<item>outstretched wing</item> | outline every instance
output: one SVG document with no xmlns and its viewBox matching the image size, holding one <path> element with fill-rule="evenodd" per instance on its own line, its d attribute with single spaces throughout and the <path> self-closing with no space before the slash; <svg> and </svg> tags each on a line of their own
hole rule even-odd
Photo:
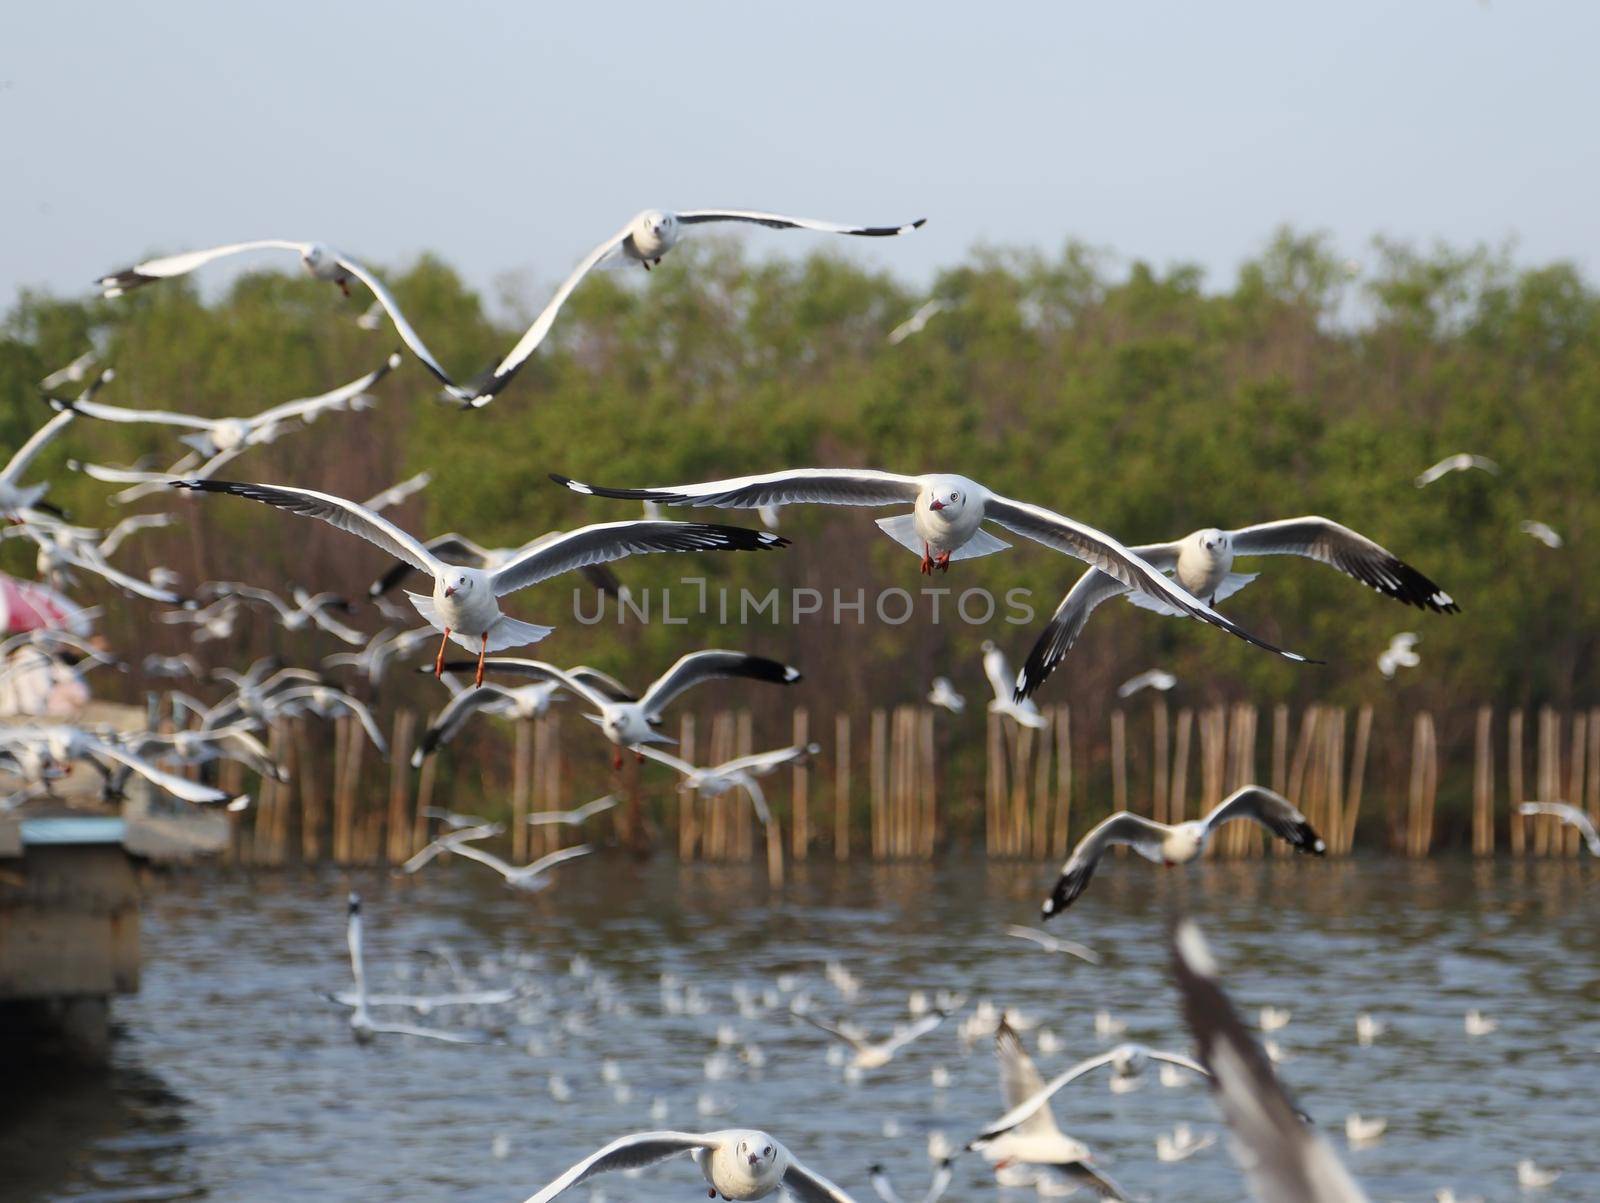
<svg viewBox="0 0 1600 1203">
<path fill-rule="evenodd" d="M 733 651 L 706 650 L 685 655 L 676 662 L 648 688 L 642 700 L 642 707 L 647 714 L 656 715 L 681 693 L 694 686 L 708 680 L 734 678 L 752 679 L 777 684 L 793 684 L 802 678 L 797 669 L 768 658 Z"/>
<path fill-rule="evenodd" d="M 881 1047 L 885 1053 L 892 1054 L 941 1025 L 946 1017 L 946 1013 L 935 1009 L 887 1039 Z"/>
<path fill-rule="evenodd" d="M 295 418 L 311 421 L 321 410 L 342 408 L 367 391 L 401 364 L 399 352 L 393 352 L 384 364 L 356 379 L 319 395 L 285 402 L 254 415 L 250 420 L 253 426 L 260 427 Z"/>
<path fill-rule="evenodd" d="M 12 456 L 0 474 L 0 482 L 14 484 L 34 459 L 77 415 L 74 409 L 63 409 L 36 430 Z"/>
<path fill-rule="evenodd" d="M 341 267 L 367 287 L 389 316 L 402 341 L 431 374 L 435 376 L 457 400 L 466 400 L 470 395 L 469 390 L 463 389 L 445 371 L 431 351 L 407 320 L 394 297 L 378 277 L 361 264 L 343 253 L 338 253 L 337 261 Z"/>
<path fill-rule="evenodd" d="M 1045 920 L 1069 906 L 1085 889 L 1107 848 L 1113 844 L 1128 844 L 1148 859 L 1160 860 L 1159 848 L 1166 830 L 1163 826 L 1130 812 L 1122 811 L 1108 817 L 1089 831 L 1079 842 L 1063 865 L 1057 881 L 1041 910 Z"/>
<path fill-rule="evenodd" d="M 1458 612 L 1459 606 L 1437 584 L 1372 540 L 1328 518 L 1313 515 L 1254 525 L 1231 532 L 1235 556 L 1288 554 L 1306 557 L 1333 567 L 1386 596 L 1418 608 L 1447 613 Z"/>
<path fill-rule="evenodd" d="M 797 1161 L 791 1160 L 782 1178 L 784 1187 L 792 1197 L 802 1203 L 854 1203 L 850 1196 L 832 1182 L 809 1170 Z"/>
<path fill-rule="evenodd" d="M 267 239 L 230 244 L 148 260 L 100 278 L 96 281 L 106 298 L 114 298 L 141 286 L 163 279 L 179 277 L 219 258 L 261 249 L 289 250 L 304 255 L 307 244 L 285 240 Z"/>
<path fill-rule="evenodd" d="M 570 1188 L 598 1174 L 642 1168 L 692 1150 L 708 1147 L 711 1143 L 711 1136 L 672 1131 L 651 1131 L 621 1137 L 573 1166 L 554 1181 L 527 1199 L 524 1203 L 548 1203 Z"/>
<path fill-rule="evenodd" d="M 418 767 L 441 746 L 453 739 L 468 719 L 479 710 L 496 703 L 512 700 L 511 692 L 493 683 L 470 689 L 464 689 L 452 697 L 425 732 L 411 758 L 412 767 Z"/>
<path fill-rule="evenodd" d="M 573 491 L 588 495 L 658 503 L 727 508 L 759 508 L 766 505 L 821 504 L 876 506 L 914 502 L 922 487 L 917 477 L 865 469 L 803 468 L 680 486 L 651 489 L 610 488 L 582 483 L 553 473 L 550 478 Z"/>
<path fill-rule="evenodd" d="M 707 209 L 676 212 L 675 216 L 680 224 L 685 225 L 720 222 L 737 222 L 755 224 L 775 229 L 805 229 L 819 232 L 868 237 L 883 237 L 904 235 L 924 225 L 926 220 L 922 218 L 897 226 L 869 226 L 847 225 L 800 217 L 794 217 L 759 211 Z"/>
<path fill-rule="evenodd" d="M 820 745 L 813 744 L 805 746 L 794 746 L 752 754 L 736 758 L 716 767 L 714 771 L 719 774 L 747 773 L 755 777 L 763 776 L 784 765 L 799 763 L 820 752 Z"/>
<path fill-rule="evenodd" d="M 1326 845 L 1301 812 L 1285 798 L 1273 791 L 1256 785 L 1246 785 L 1227 797 L 1208 814 L 1204 821 L 1208 833 L 1220 825 L 1234 819 L 1250 819 L 1262 825 L 1299 851 L 1323 855 Z"/>
<path fill-rule="evenodd" d="M 568 571 L 637 554 L 661 552 L 730 551 L 768 550 L 789 545 L 789 540 L 767 532 L 710 524 L 674 522 L 625 521 L 592 525 L 565 532 L 521 554 L 492 574 L 491 582 L 496 595 L 504 595 Z"/>
</svg>

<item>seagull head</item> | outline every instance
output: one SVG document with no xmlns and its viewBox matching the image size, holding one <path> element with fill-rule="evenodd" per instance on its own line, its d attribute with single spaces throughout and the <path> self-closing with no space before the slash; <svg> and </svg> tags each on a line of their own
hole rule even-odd
<svg viewBox="0 0 1600 1203">
<path fill-rule="evenodd" d="M 332 264 L 334 257 L 333 253 L 327 245 L 320 243 L 310 243 L 304 249 L 301 256 L 302 262 L 307 271 L 313 274 L 318 274 Z"/>
<path fill-rule="evenodd" d="M 663 244 L 670 245 L 676 240 L 678 233 L 678 219 L 674 214 L 659 210 L 648 210 L 640 214 L 637 222 L 639 231 L 650 239 Z"/>
<path fill-rule="evenodd" d="M 776 1145 L 770 1136 L 757 1130 L 741 1133 L 737 1146 L 736 1155 L 740 1163 L 747 1164 L 753 1175 L 764 1175 L 773 1164 L 776 1156 Z"/>
<path fill-rule="evenodd" d="M 1212 553 L 1223 553 L 1231 550 L 1231 541 L 1227 533 L 1219 529 L 1210 528 L 1197 532 L 1197 539 L 1203 549 Z"/>
<path fill-rule="evenodd" d="M 944 513 L 947 519 L 953 519 L 964 510 L 972 495 L 972 490 L 967 486 L 971 483 L 961 477 L 932 477 L 927 486 L 927 508 L 931 511 Z"/>
<path fill-rule="evenodd" d="M 463 572 L 446 579 L 443 595 L 446 598 L 453 598 L 458 595 L 467 596 L 473 591 L 474 583 L 471 575 Z"/>
</svg>

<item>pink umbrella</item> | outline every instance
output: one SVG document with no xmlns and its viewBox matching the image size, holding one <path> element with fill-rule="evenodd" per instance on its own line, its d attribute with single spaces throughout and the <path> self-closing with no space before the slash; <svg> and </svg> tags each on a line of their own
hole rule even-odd
<svg viewBox="0 0 1600 1203">
<path fill-rule="evenodd" d="M 62 594 L 41 584 L 22 581 L 0 573 L 0 635 L 7 636 L 40 629 L 63 629 L 80 636 L 88 636 L 90 629 L 89 617 L 84 610 Z"/>
</svg>

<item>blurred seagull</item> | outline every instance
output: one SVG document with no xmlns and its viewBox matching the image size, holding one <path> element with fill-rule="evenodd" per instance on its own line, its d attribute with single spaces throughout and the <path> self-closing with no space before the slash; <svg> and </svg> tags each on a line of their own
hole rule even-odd
<svg viewBox="0 0 1600 1203">
<path fill-rule="evenodd" d="M 413 752 L 410 763 L 413 768 L 420 768 L 426 759 L 454 737 L 473 715 L 482 712 L 522 721 L 542 716 L 557 697 L 562 685 L 552 681 L 537 681 L 516 689 L 509 689 L 492 683 L 458 691 L 432 721 Z"/>
<path fill-rule="evenodd" d="M 362 503 L 362 507 L 376 513 L 400 503 L 429 486 L 433 479 L 431 472 L 423 471 L 392 485 L 369 498 Z"/>
<path fill-rule="evenodd" d="M 592 850 L 588 845 L 581 845 L 560 849 L 523 866 L 514 866 L 469 842 L 457 832 L 454 839 L 446 838 L 444 851 L 484 864 L 502 876 L 508 887 L 526 893 L 534 893 L 544 890 L 551 884 L 548 874 L 551 869 L 570 860 L 589 854 Z"/>
<path fill-rule="evenodd" d="M 679 242 L 684 227 L 701 224 L 733 222 L 757 224 L 775 229 L 803 229 L 836 234 L 875 237 L 904 235 L 924 224 L 924 218 L 899 226 L 878 227 L 845 225 L 762 212 L 727 209 L 703 209 L 673 213 L 650 209 L 640 213 L 614 234 L 593 248 L 577 265 L 509 353 L 477 385 L 467 403 L 476 408 L 489 404 L 509 383 L 543 341 L 568 298 L 590 271 L 606 260 L 619 257 L 637 262 L 648 270 Z"/>
<path fill-rule="evenodd" d="M 1299 810 L 1279 794 L 1256 785 L 1247 785 L 1231 794 L 1203 818 L 1169 826 L 1125 811 L 1117 812 L 1089 831 L 1074 848 L 1041 912 L 1046 919 L 1069 906 L 1084 891 L 1107 848 L 1114 844 L 1126 844 L 1148 860 L 1171 866 L 1197 860 L 1219 825 L 1240 819 L 1254 821 L 1301 852 L 1324 855 L 1326 844 Z"/>
<path fill-rule="evenodd" d="M 905 321 L 891 330 L 886 339 L 890 345 L 898 345 L 907 338 L 921 332 L 932 318 L 947 309 L 946 303 L 936 298 L 925 302 Z"/>
<path fill-rule="evenodd" d="M 527 815 L 525 821 L 531 825 L 539 826 L 550 825 L 581 826 L 591 818 L 614 808 L 618 805 L 618 799 L 613 795 L 607 794 L 576 808 L 563 811 L 549 811 L 537 812 Z"/>
<path fill-rule="evenodd" d="M 1170 1135 L 1165 1133 L 1159 1134 L 1156 1139 L 1157 1160 L 1166 1163 L 1183 1161 L 1212 1146 L 1215 1142 L 1215 1137 L 1211 1135 L 1196 1137 L 1188 1123 L 1179 1122 Z"/>
<path fill-rule="evenodd" d="M 1177 927 L 1173 943 L 1175 973 L 1182 998 L 1184 1016 L 1198 1044 L 1200 1062 L 1210 1071 L 1214 1095 L 1233 1135 L 1233 1149 L 1255 1198 L 1262 1203 L 1366 1203 L 1366 1197 L 1326 1142 L 1304 1119 L 1279 1084 L 1272 1066 L 1246 1029 L 1218 981 L 1218 966 L 1196 925 L 1185 919 Z"/>
<path fill-rule="evenodd" d="M 1479 1010 L 1475 1008 L 1469 1010 L 1464 1017 L 1464 1031 L 1470 1037 L 1480 1037 L 1490 1035 L 1498 1029 L 1498 1021 L 1486 1016 Z"/>
<path fill-rule="evenodd" d="M 36 509 L 59 516 L 61 512 L 41 501 L 50 486 L 45 483 L 22 486 L 20 478 L 45 447 L 56 438 L 75 416 L 70 410 L 57 414 L 33 433 L 0 469 L 0 516 L 18 518 L 26 516 L 27 512 Z"/>
<path fill-rule="evenodd" d="M 889 1063 L 898 1051 L 942 1024 L 947 1016 L 944 1011 L 934 1010 L 880 1042 L 869 1042 L 854 1031 L 822 1022 L 806 1014 L 798 1015 L 803 1021 L 842 1042 L 854 1051 L 854 1056 L 850 1063 L 855 1069 L 868 1070 L 879 1068 Z"/>
<path fill-rule="evenodd" d="M 943 708 L 955 715 L 963 713 L 965 706 L 965 698 L 955 691 L 949 679 L 943 676 L 937 676 L 933 681 L 926 700 L 931 705 Z"/>
<path fill-rule="evenodd" d="M 1367 1146 L 1380 1140 L 1387 1128 L 1387 1119 L 1372 1117 L 1363 1117 L 1357 1113 L 1351 1113 L 1346 1118 L 1345 1130 L 1348 1144 L 1353 1148 Z"/>
<path fill-rule="evenodd" d="M 1520 814 L 1525 816 L 1540 815 L 1554 816 L 1563 823 L 1574 827 L 1580 834 L 1591 855 L 1600 857 L 1600 834 L 1593 823 L 1583 811 L 1565 802 L 1528 801 L 1520 804 L 1518 808 Z"/>
<path fill-rule="evenodd" d="M 1066 954 L 1093 964 L 1098 964 L 1100 960 L 1099 956 L 1086 946 L 1070 941 L 1061 939 L 1033 928 L 1019 925 L 1008 925 L 1005 930 L 1007 935 L 1028 941 L 1050 952 Z"/>
<path fill-rule="evenodd" d="M 936 1203 L 943 1198 L 953 1179 L 953 1166 L 950 1158 L 946 1157 L 938 1161 L 928 1188 L 919 1203 Z M 883 1166 L 874 1163 L 868 1170 L 870 1184 L 883 1203 L 913 1203 L 897 1193 Z"/>
<path fill-rule="evenodd" d="M 1538 1189 L 1550 1186 L 1561 1176 L 1561 1171 L 1543 1169 L 1530 1159 L 1522 1159 L 1516 1164 L 1518 1185 L 1525 1189 Z"/>
<path fill-rule="evenodd" d="M 1550 526 L 1542 522 L 1534 520 L 1524 520 L 1519 523 L 1519 528 L 1522 532 L 1535 538 L 1551 549 L 1560 549 L 1563 545 L 1562 537 Z"/>
<path fill-rule="evenodd" d="M 1159 669 L 1151 669 L 1128 679 L 1119 686 L 1117 691 L 1119 698 L 1128 698 L 1148 687 L 1164 693 L 1175 687 L 1178 679 L 1172 673 Z"/>
<path fill-rule="evenodd" d="M 38 387 L 43 393 L 51 393 L 67 385 L 75 385 L 83 383 L 89 376 L 90 370 L 97 360 L 97 352 L 93 348 L 80 355 L 65 366 L 52 372 L 40 381 Z"/>
<path fill-rule="evenodd" d="M 1440 460 L 1420 474 L 1415 481 L 1417 487 L 1422 488 L 1453 472 L 1477 469 L 1493 474 L 1498 474 L 1500 470 L 1498 464 L 1483 456 L 1466 453 L 1457 453 Z"/>
<path fill-rule="evenodd" d="M 1356 1030 L 1358 1046 L 1369 1047 L 1386 1031 L 1386 1025 L 1376 1019 L 1365 1011 L 1356 1016 Z"/>
<path fill-rule="evenodd" d="M 1037 705 L 1027 698 L 1017 699 L 1016 694 L 1016 680 L 1010 669 L 1008 660 L 993 641 L 985 639 L 980 646 L 983 656 L 983 667 L 994 694 L 987 708 L 989 712 L 1009 716 L 1021 725 L 1035 729 L 1043 729 L 1049 726 L 1049 721 L 1038 709 Z"/>
<path fill-rule="evenodd" d="M 783 766 L 803 763 L 820 752 L 820 746 L 814 743 L 804 747 L 793 746 L 736 758 L 719 765 L 699 768 L 649 745 L 640 745 L 635 750 L 642 756 L 671 768 L 682 776 L 679 791 L 697 791 L 707 797 L 716 797 L 735 788 L 742 788 L 750 799 L 758 818 L 765 828 L 770 822 L 771 815 L 762 790 L 756 780 Z"/>
<path fill-rule="evenodd" d="M 1378 657 L 1377 664 L 1380 673 L 1387 679 L 1392 680 L 1400 668 L 1412 668 L 1420 664 L 1420 654 L 1413 650 L 1420 637 L 1414 632 L 1400 632 L 1391 637 L 1389 645 Z"/>
</svg>

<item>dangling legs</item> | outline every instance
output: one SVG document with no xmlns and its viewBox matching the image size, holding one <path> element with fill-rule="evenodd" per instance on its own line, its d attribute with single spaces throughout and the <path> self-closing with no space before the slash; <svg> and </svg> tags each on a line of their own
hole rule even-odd
<svg viewBox="0 0 1600 1203">
<path fill-rule="evenodd" d="M 481 687 L 483 683 L 485 658 L 487 647 L 487 631 L 485 631 L 481 638 L 480 651 L 477 663 L 475 682 L 475 687 Z"/>
<path fill-rule="evenodd" d="M 451 634 L 451 628 L 445 627 L 443 636 L 436 659 L 434 670 L 436 679 L 442 675 L 445 653 L 448 646 Z"/>
</svg>

